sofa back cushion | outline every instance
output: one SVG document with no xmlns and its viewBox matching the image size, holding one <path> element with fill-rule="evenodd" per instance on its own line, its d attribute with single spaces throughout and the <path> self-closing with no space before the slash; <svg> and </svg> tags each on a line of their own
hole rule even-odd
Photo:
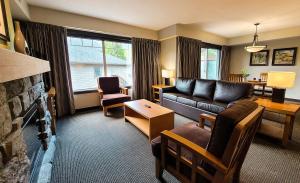
<svg viewBox="0 0 300 183">
<path fill-rule="evenodd" d="M 195 83 L 194 91 L 193 92 L 193 96 L 203 98 L 210 100 L 214 100 L 213 99 L 215 88 L 216 82 L 217 81 L 213 80 L 197 79 Z"/>
<path fill-rule="evenodd" d="M 176 82 L 176 86 L 175 86 L 178 92 L 183 93 L 187 95 L 192 95 L 193 89 L 194 91 L 195 79 L 179 78 L 177 78 Z"/>
<path fill-rule="evenodd" d="M 119 78 L 117 77 L 99 77 L 98 80 L 98 87 L 101 88 L 104 94 L 107 94 L 120 93 L 119 82 Z"/>
<path fill-rule="evenodd" d="M 252 94 L 252 85 L 249 83 L 236 83 L 224 81 L 217 81 L 216 83 L 216 87 L 214 95 L 214 100 L 220 102 L 228 103 L 244 98 L 250 97 Z"/>
<path fill-rule="evenodd" d="M 221 159 L 225 151 L 234 129 L 236 125 L 237 124 L 251 113 L 258 107 L 257 103 L 254 102 L 249 100 L 241 100 L 231 105 L 226 109 L 217 115 L 214 127 L 212 131 L 211 137 L 206 149 L 211 153 L 217 157 Z M 205 169 L 209 171 L 211 173 L 213 173 L 214 169 L 207 164 L 204 163 L 204 165 Z"/>
</svg>

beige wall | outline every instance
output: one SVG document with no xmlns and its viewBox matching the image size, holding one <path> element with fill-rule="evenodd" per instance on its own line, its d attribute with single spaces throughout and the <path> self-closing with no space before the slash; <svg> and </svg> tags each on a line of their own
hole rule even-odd
<svg viewBox="0 0 300 183">
<path fill-rule="evenodd" d="M 172 37 L 172 38 L 161 41 L 161 57 L 160 57 L 162 69 L 172 70 L 176 72 L 176 37 Z M 174 79 L 175 78 L 171 79 L 171 84 L 174 84 Z"/>
<path fill-rule="evenodd" d="M 92 92 L 94 93 L 90 93 L 80 94 L 74 95 L 74 101 L 75 109 L 79 109 L 91 107 L 100 106 L 100 101 L 98 92 Z"/>
<path fill-rule="evenodd" d="M 255 78 L 253 77 L 259 78 L 259 74 L 262 72 L 275 71 L 289 71 L 296 72 L 296 76 L 295 87 L 293 88 L 287 89 L 286 97 L 289 98 L 300 99 L 300 54 L 300 49 L 299 51 L 300 43 L 300 37 L 295 37 L 297 38 L 290 38 L 284 39 L 265 42 L 262 43 L 268 45 L 268 50 L 270 50 L 269 62 L 269 66 L 249 66 L 250 58 L 250 53 L 246 52 L 244 49 L 244 45 L 232 47 L 231 56 L 231 65 L 230 72 L 233 73 L 240 73 L 242 69 L 246 69 L 249 73 L 250 74 L 249 78 Z M 298 47 L 298 53 L 296 62 L 296 66 L 272 66 L 272 59 L 273 49 L 276 48 L 287 48 L 289 47 Z"/>
<path fill-rule="evenodd" d="M 30 6 L 30 11 L 31 21 L 39 22 L 44 23 L 63 26 L 68 27 L 100 32 L 109 34 L 126 36 L 133 37 L 139 37 L 151 39 L 158 39 L 157 31 L 141 28 L 134 26 L 129 25 L 110 21 L 86 16 L 59 11 L 34 6 Z"/>
</svg>

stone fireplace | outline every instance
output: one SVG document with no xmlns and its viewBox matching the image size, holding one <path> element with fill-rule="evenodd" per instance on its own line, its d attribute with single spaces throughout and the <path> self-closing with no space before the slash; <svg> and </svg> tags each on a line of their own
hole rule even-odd
<svg viewBox="0 0 300 183">
<path fill-rule="evenodd" d="M 47 139 L 51 139 L 50 120 L 50 116 L 47 107 L 47 95 L 45 91 L 41 73 L 36 75 L 2 83 L 0 83 L 0 182 L 29 182 L 31 172 L 34 161 L 34 157 L 38 150 L 47 148 Z"/>
</svg>

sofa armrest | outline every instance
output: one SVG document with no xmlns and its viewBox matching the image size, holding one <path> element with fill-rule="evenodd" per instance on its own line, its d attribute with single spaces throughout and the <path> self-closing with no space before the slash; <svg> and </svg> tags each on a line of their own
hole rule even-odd
<svg viewBox="0 0 300 183">
<path fill-rule="evenodd" d="M 176 93 L 177 92 L 178 92 L 175 86 L 172 87 L 162 88 L 159 89 L 159 94 L 160 104 L 163 105 L 163 93 L 172 92 Z"/>
<path fill-rule="evenodd" d="M 204 128 L 204 125 L 205 121 L 209 121 L 211 124 L 211 128 L 212 130 L 216 119 L 216 116 L 209 114 L 203 113 L 201 114 L 200 115 L 199 122 L 199 126 L 200 128 Z"/>
</svg>

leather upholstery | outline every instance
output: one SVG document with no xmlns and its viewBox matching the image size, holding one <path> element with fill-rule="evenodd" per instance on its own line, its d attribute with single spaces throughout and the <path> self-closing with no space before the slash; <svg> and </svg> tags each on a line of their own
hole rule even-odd
<svg viewBox="0 0 300 183">
<path fill-rule="evenodd" d="M 177 97 L 182 96 L 186 96 L 184 94 L 178 93 L 163 93 L 163 98 L 166 98 L 170 100 L 176 101 L 177 99 Z"/>
<path fill-rule="evenodd" d="M 236 100 L 249 97 L 251 94 L 252 89 L 252 85 L 249 83 L 237 83 L 222 81 L 217 81 L 216 86 L 214 97 L 214 100 L 220 102 L 229 103 Z"/>
<path fill-rule="evenodd" d="M 198 97 L 204 98 L 209 100 L 213 100 L 214 93 L 215 89 L 216 82 L 215 80 L 211 80 L 197 79 L 195 83 L 195 87 L 193 92 L 193 96 Z"/>
<path fill-rule="evenodd" d="M 194 89 L 195 81 L 194 79 L 178 78 L 177 77 L 176 84 L 176 89 L 181 93 L 183 93 L 187 95 L 192 95 L 192 93 Z"/>
<path fill-rule="evenodd" d="M 99 77 L 98 80 L 99 89 L 100 87 L 105 95 L 106 94 L 120 93 L 119 80 L 119 78 L 117 77 Z"/>
<path fill-rule="evenodd" d="M 227 105 L 226 104 L 212 101 L 200 101 L 202 102 L 197 102 L 197 108 L 207 111 L 217 114 L 218 114 L 223 111 L 224 111 Z"/>
<path fill-rule="evenodd" d="M 212 132 L 210 140 L 207 147 L 207 150 L 214 155 L 219 158 L 222 158 L 224 152 L 226 148 L 236 124 L 238 123 L 252 112 L 258 107 L 258 104 L 252 101 L 246 100 L 240 100 L 227 108 L 227 109 L 222 112 L 218 114 L 215 123 L 214 128 Z M 211 173 L 214 173 L 215 169 L 210 166 L 206 164 L 204 164 L 204 168 Z"/>
<path fill-rule="evenodd" d="M 131 99 L 130 96 L 124 94 L 118 93 L 114 94 L 107 94 L 103 95 L 103 99 L 101 101 L 101 105 L 103 106 L 107 106 L 115 104 L 122 103 L 128 101 L 132 100 Z"/>
</svg>

